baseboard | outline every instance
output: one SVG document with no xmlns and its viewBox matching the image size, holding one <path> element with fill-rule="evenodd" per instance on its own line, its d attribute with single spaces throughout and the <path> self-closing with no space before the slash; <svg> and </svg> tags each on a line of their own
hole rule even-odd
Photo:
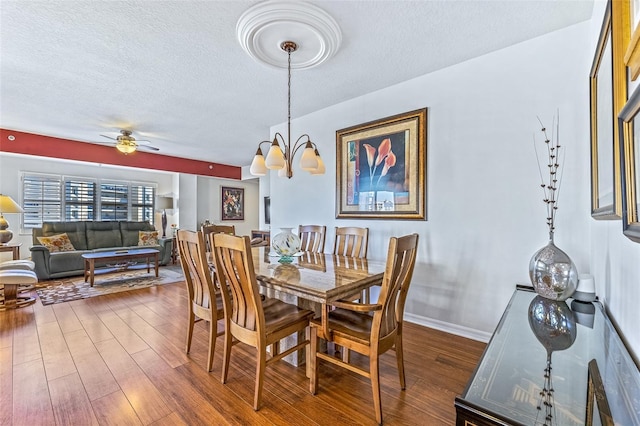
<svg viewBox="0 0 640 426">
<path fill-rule="evenodd" d="M 492 333 L 482 331 L 434 319 L 407 313 L 405 311 L 404 320 L 409 322 L 435 329 L 470 339 L 487 343 L 491 339 Z"/>
</svg>

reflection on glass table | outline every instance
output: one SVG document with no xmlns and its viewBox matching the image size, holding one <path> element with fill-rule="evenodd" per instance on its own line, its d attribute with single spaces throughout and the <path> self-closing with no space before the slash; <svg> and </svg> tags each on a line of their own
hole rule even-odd
<svg viewBox="0 0 640 426">
<path fill-rule="evenodd" d="M 606 415 L 602 416 L 604 423 L 598 410 L 601 405 L 593 403 L 595 396 L 588 402 L 588 389 L 606 397 L 612 421 L 620 425 L 640 425 L 640 373 L 599 302 L 583 304 L 577 301 L 555 302 L 542 298 L 525 288 L 517 288 L 463 394 L 456 398 L 457 425 L 584 425 L 591 421 L 596 424 L 606 424 Z M 597 365 L 602 383 L 601 389 L 596 389 L 593 379 L 589 374 L 589 364 Z"/>
</svg>

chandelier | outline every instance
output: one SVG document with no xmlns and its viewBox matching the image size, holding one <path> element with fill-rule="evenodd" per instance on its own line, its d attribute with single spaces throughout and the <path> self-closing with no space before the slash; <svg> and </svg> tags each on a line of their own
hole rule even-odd
<svg viewBox="0 0 640 426">
<path fill-rule="evenodd" d="M 280 48 L 288 54 L 288 105 L 287 140 L 277 131 L 272 142 L 267 140 L 260 142 L 256 153 L 250 167 L 250 174 L 257 176 L 263 176 L 267 174 L 268 170 L 278 170 L 278 176 L 291 178 L 293 175 L 292 165 L 293 159 L 297 152 L 302 148 L 302 153 L 300 161 L 300 168 L 313 174 L 325 174 L 325 167 L 317 148 L 316 144 L 312 142 L 308 134 L 301 135 L 291 147 L 291 53 L 297 50 L 297 44 L 292 41 L 285 41 L 281 43 Z M 265 143 L 272 143 L 265 159 L 261 147 Z"/>
</svg>

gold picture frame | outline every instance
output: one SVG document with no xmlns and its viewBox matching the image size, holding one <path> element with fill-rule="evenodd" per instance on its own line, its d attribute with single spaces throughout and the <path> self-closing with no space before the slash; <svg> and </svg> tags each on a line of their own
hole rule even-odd
<svg viewBox="0 0 640 426">
<path fill-rule="evenodd" d="M 618 142 L 620 134 L 619 124 L 617 118 L 618 112 L 624 107 L 627 97 L 627 73 L 624 61 L 624 53 L 629 42 L 629 0 L 608 0 L 606 9 L 590 73 L 590 108 L 591 130 L 591 214 L 594 219 L 616 220 L 622 218 L 622 196 L 620 166 L 620 146 Z"/>
<path fill-rule="evenodd" d="M 426 220 L 427 107 L 339 130 L 336 133 L 337 154 L 336 171 L 336 218 Z"/>
<path fill-rule="evenodd" d="M 596 359 L 592 359 L 588 364 L 588 375 L 587 398 L 585 420 L 585 425 L 590 426 L 594 425 L 594 419 L 600 420 L 595 423 L 604 426 L 614 426 L 614 423 L 604 385 L 599 370 Z"/>
<path fill-rule="evenodd" d="M 619 125 L 622 131 L 620 139 L 620 149 L 622 153 L 622 162 L 621 166 L 622 178 L 622 214 L 623 232 L 627 237 L 636 242 L 640 242 L 640 219 L 638 215 L 640 200 L 638 197 L 638 190 L 640 187 L 640 176 L 637 171 L 640 167 L 640 113 L 640 88 L 637 88 L 625 106 L 620 113 L 619 120 Z"/>
<path fill-rule="evenodd" d="M 631 0 L 629 3 L 629 13 L 632 31 L 630 42 L 625 54 L 624 59 L 625 65 L 629 67 L 630 79 L 634 82 L 640 74 L 640 0 Z"/>
</svg>

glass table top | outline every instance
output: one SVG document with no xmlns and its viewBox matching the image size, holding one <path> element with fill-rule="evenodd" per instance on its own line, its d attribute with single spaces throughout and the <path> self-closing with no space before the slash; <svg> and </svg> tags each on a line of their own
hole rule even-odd
<svg viewBox="0 0 640 426">
<path fill-rule="evenodd" d="M 640 425 L 640 373 L 599 303 L 585 303 L 569 299 L 565 302 L 556 302 L 541 298 L 532 291 L 519 288 L 514 294 L 465 392 L 458 400 L 465 404 L 512 424 L 537 425 L 541 424 L 566 425 L 585 425 L 593 418 L 593 424 L 600 424 L 600 411 L 594 397 L 587 398 L 588 389 L 594 390 L 594 378 L 589 373 L 589 362 L 595 360 L 606 395 L 613 423 L 621 425 Z"/>
</svg>

